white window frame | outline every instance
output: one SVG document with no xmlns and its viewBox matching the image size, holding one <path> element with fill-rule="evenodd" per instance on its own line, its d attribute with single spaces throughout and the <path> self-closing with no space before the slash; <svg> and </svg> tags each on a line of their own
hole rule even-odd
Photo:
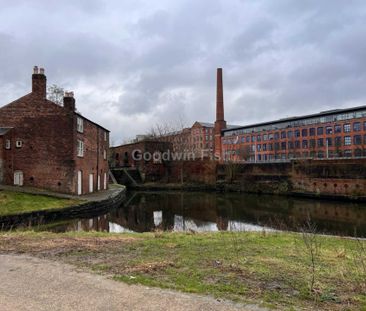
<svg viewBox="0 0 366 311">
<path fill-rule="evenodd" d="M 21 148 L 23 144 L 24 143 L 20 140 L 17 140 L 16 143 L 16 148 Z"/>
<path fill-rule="evenodd" d="M 104 148 L 103 155 L 104 160 L 107 160 L 107 152 Z"/>
<path fill-rule="evenodd" d="M 79 133 L 83 133 L 84 131 L 84 121 L 81 117 L 77 117 L 77 130 Z"/>
<path fill-rule="evenodd" d="M 104 141 L 107 141 L 107 132 L 104 132 Z"/>
<path fill-rule="evenodd" d="M 76 141 L 78 142 L 77 149 L 77 156 L 80 157 L 84 157 L 84 142 L 80 140 Z"/>
<path fill-rule="evenodd" d="M 5 142 L 5 149 L 10 150 L 11 148 L 11 140 L 7 139 Z"/>
</svg>

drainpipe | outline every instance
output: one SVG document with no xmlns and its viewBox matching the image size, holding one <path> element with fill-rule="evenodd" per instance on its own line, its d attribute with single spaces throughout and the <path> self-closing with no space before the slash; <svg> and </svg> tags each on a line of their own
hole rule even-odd
<svg viewBox="0 0 366 311">
<path fill-rule="evenodd" d="M 100 149 L 99 143 L 100 145 L 99 140 L 99 127 L 97 127 L 97 163 L 96 167 L 97 171 L 96 180 L 96 192 L 100 191 L 98 189 L 99 170 L 99 147 Z"/>
</svg>

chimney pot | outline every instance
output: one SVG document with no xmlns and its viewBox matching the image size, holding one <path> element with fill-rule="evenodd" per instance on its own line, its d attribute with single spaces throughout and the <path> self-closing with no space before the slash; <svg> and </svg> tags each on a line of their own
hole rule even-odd
<svg viewBox="0 0 366 311">
<path fill-rule="evenodd" d="M 45 71 L 44 68 L 40 68 L 39 71 L 40 74 L 44 75 Z"/>
<path fill-rule="evenodd" d="M 38 66 L 34 66 L 33 69 L 33 74 L 38 74 Z"/>
</svg>

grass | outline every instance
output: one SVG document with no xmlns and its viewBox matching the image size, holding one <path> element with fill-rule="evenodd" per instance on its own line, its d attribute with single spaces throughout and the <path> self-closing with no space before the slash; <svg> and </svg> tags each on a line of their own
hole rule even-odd
<svg viewBox="0 0 366 311">
<path fill-rule="evenodd" d="M 42 210 L 62 208 L 69 206 L 80 204 L 81 201 L 79 200 L 64 199 L 40 195 L 35 195 L 17 192 L 7 191 L 0 191 L 0 216 L 23 213 Z"/>
<path fill-rule="evenodd" d="M 99 273 L 111 276 L 116 280 L 132 284 L 140 284 L 172 289 L 186 292 L 203 294 L 245 303 L 255 303 L 269 308 L 285 310 L 366 310 L 366 297 L 365 278 L 355 266 L 353 255 L 357 244 L 355 240 L 332 237 L 319 236 L 321 248 L 316 265 L 316 275 L 313 292 L 309 288 L 311 263 L 308 257 L 300 234 L 282 233 L 218 233 L 196 234 L 167 233 L 123 234 L 91 233 L 68 233 L 62 234 L 27 232 L 0 233 L 0 253 L 25 253 L 65 262 Z"/>
</svg>

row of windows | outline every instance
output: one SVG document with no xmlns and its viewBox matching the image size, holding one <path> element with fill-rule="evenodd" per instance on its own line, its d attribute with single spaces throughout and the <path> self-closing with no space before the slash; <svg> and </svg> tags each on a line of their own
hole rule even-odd
<svg viewBox="0 0 366 311">
<path fill-rule="evenodd" d="M 267 131 L 277 130 L 282 129 L 293 127 L 308 126 L 317 124 L 334 122 L 354 119 L 359 118 L 366 117 L 366 110 L 361 111 L 357 111 L 348 113 L 337 113 L 327 116 L 310 118 L 306 119 L 300 119 L 292 121 L 286 121 L 255 127 L 235 130 L 225 131 L 224 136 L 233 136 L 245 134 L 250 134 L 254 132 Z"/>
<path fill-rule="evenodd" d="M 77 118 L 77 130 L 79 133 L 83 133 L 84 131 L 84 120 L 82 118 L 78 117 Z M 108 135 L 106 131 L 104 131 L 104 141 L 107 141 L 107 137 Z"/>
<path fill-rule="evenodd" d="M 287 142 L 282 142 L 268 143 L 253 145 L 251 147 L 253 151 L 257 148 L 257 151 L 265 151 L 293 149 L 298 149 L 302 148 L 304 149 L 318 147 L 323 147 L 327 146 L 330 147 L 334 146 L 339 147 L 343 145 L 345 146 L 366 144 L 366 135 L 364 135 L 363 140 L 361 135 L 354 135 L 353 138 L 350 136 L 330 138 L 322 139 L 324 138 L 305 140 L 299 140 Z"/>
<path fill-rule="evenodd" d="M 323 151 L 317 151 L 298 153 L 293 154 L 289 153 L 289 154 L 284 153 L 276 154 L 263 154 L 253 155 L 249 156 L 246 160 L 253 161 L 256 159 L 259 161 L 282 160 L 294 159 L 299 158 L 309 158 L 307 157 L 316 158 L 325 158 L 348 157 L 366 157 L 366 150 L 357 149 L 353 151 L 351 150 L 346 150 L 339 152 L 330 151 L 327 153 Z M 235 151 L 228 151 L 225 153 L 225 157 L 227 160 L 232 157 L 239 156 L 239 153 Z"/>
<path fill-rule="evenodd" d="M 78 140 L 77 143 L 77 156 L 80 157 L 84 157 L 85 150 L 84 146 L 84 142 L 80 140 Z M 105 150 L 103 150 L 103 159 L 106 160 L 107 160 L 107 151 Z"/>
<path fill-rule="evenodd" d="M 23 146 L 23 142 L 21 140 L 17 140 L 15 143 L 15 147 L 17 148 L 21 148 Z M 5 149 L 10 150 L 11 148 L 11 140 L 6 140 L 5 143 Z"/>
<path fill-rule="evenodd" d="M 252 136 L 241 137 L 240 141 L 241 143 L 248 142 L 255 142 L 255 141 L 259 142 L 263 141 L 284 139 L 289 138 L 294 138 L 321 135 L 325 134 L 329 135 L 333 134 L 333 126 L 327 126 L 326 128 L 322 127 L 306 129 L 302 129 L 300 132 L 300 129 L 294 130 L 277 132 L 272 134 L 267 134 Z M 353 131 L 357 132 L 362 130 L 362 126 L 361 122 L 353 122 Z M 228 144 L 239 143 L 239 138 L 235 139 L 225 139 L 223 144 Z M 351 132 L 351 124 L 343 124 L 343 132 L 347 133 Z M 334 133 L 342 133 L 342 125 L 334 125 Z M 363 127 L 366 132 L 366 122 L 364 122 Z"/>
</svg>

